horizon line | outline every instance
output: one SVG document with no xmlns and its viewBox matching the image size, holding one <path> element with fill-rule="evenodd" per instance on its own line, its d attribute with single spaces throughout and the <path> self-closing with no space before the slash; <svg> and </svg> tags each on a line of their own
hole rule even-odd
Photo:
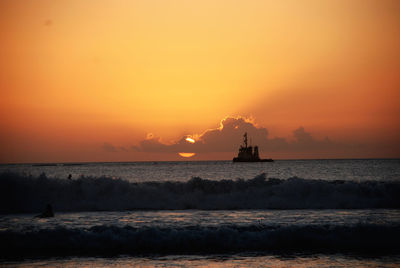
<svg viewBox="0 0 400 268">
<path fill-rule="evenodd" d="M 216 159 L 212 160 L 155 160 L 149 160 L 127 161 L 92 161 L 62 162 L 28 162 L 0 163 L 0 166 L 9 165 L 76 165 L 92 164 L 94 163 L 99 164 L 104 163 L 102 164 L 117 163 L 150 163 L 159 162 L 163 163 L 172 162 L 230 162 L 234 162 L 231 160 L 227 160 L 221 159 L 215 160 Z M 374 157 L 370 158 L 286 158 L 272 159 L 275 161 L 304 161 L 327 160 L 400 160 L 400 157 Z"/>
</svg>

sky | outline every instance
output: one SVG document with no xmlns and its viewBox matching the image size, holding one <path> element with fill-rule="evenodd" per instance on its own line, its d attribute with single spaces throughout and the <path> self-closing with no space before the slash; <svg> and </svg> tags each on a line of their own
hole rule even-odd
<svg viewBox="0 0 400 268">
<path fill-rule="evenodd" d="M 235 156 L 244 132 L 248 132 L 254 144 L 260 145 L 261 157 L 280 159 L 347 158 L 385 158 L 400 157 L 400 0 L 307 0 L 257 1 L 216 0 L 188 1 L 152 0 L 141 1 L 105 0 L 2 0 L 0 4 L 0 163 L 108 161 L 207 160 L 228 160 Z"/>
</svg>

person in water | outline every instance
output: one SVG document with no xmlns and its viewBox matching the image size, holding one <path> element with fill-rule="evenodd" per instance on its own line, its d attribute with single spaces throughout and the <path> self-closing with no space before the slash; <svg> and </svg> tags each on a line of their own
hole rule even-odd
<svg viewBox="0 0 400 268">
<path fill-rule="evenodd" d="M 44 212 L 34 217 L 43 218 L 54 217 L 54 215 L 52 207 L 50 204 L 47 204 L 46 208 Z"/>
</svg>

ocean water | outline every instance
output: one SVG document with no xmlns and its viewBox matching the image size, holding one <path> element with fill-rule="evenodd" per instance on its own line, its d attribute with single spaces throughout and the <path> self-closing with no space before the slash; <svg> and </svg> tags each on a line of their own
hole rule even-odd
<svg viewBox="0 0 400 268">
<path fill-rule="evenodd" d="M 85 176 L 122 178 L 131 182 L 158 181 L 186 181 L 193 177 L 200 177 L 204 179 L 216 180 L 241 178 L 244 179 L 249 179 L 266 172 L 267 177 L 286 179 L 294 176 L 306 179 L 338 180 L 400 180 L 400 159 L 339 159 L 337 160 L 278 160 L 274 162 L 242 163 L 234 163 L 231 161 L 205 161 L 159 162 L 126 162 L 104 163 L 61 163 L 0 165 L 0 172 L 8 171 L 29 174 L 37 176 L 44 172 L 49 177 L 66 178 L 71 174 L 73 179 Z"/>
<path fill-rule="evenodd" d="M 227 161 L 189 162 L 96 163 L 32 165 L 0 165 L 0 265 L 7 267 L 51 267 L 55 266 L 78 267 L 96 266 L 165 267 L 400 267 L 400 159 L 373 160 L 288 160 L 269 163 L 232 163 Z M 35 218 L 49 202 L 57 215 L 53 218 Z"/>
</svg>

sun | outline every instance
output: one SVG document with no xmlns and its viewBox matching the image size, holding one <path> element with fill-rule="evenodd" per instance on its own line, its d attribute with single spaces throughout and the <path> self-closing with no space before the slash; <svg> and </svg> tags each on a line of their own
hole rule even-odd
<svg viewBox="0 0 400 268">
<path fill-rule="evenodd" d="M 193 156 L 196 154 L 194 153 L 187 153 L 181 152 L 178 154 L 182 157 L 188 158 Z"/>
<path fill-rule="evenodd" d="M 191 143 L 195 143 L 195 140 L 193 138 L 187 137 L 185 140 Z"/>
</svg>

